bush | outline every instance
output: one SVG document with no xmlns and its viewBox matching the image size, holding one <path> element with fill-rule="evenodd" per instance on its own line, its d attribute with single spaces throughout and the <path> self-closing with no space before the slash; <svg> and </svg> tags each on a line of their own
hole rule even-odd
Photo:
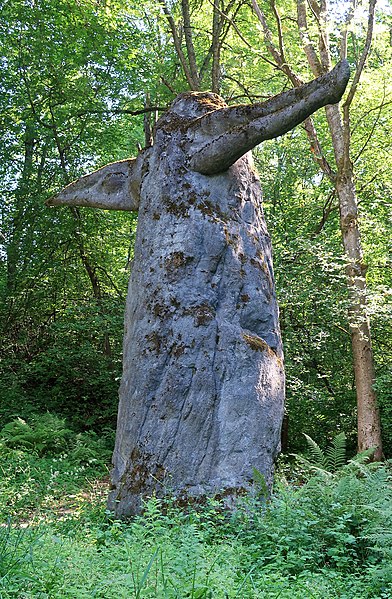
<svg viewBox="0 0 392 599">
<path fill-rule="evenodd" d="M 114 440 L 114 432 L 110 430 L 99 436 L 92 432 L 76 433 L 66 426 L 65 420 L 48 413 L 41 416 L 35 415 L 27 422 L 18 418 L 4 426 L 0 433 L 0 518 L 5 519 L 9 516 L 26 518 L 38 510 L 50 508 L 54 502 L 69 494 L 74 494 L 89 480 L 106 475 Z"/>
<path fill-rule="evenodd" d="M 352 461 L 335 475 L 321 473 L 310 478 L 306 484 L 295 489 L 289 486 L 280 486 L 279 491 L 273 498 L 263 514 L 257 517 L 258 541 L 263 557 L 264 563 L 273 563 L 275 568 L 288 574 L 305 570 L 317 571 L 321 567 L 330 567 L 339 572 L 352 572 L 364 567 L 381 563 L 383 556 L 392 556 L 392 539 L 384 532 L 392 527 L 392 491 L 389 474 L 385 468 L 366 466 Z"/>
<path fill-rule="evenodd" d="M 39 456 L 49 456 L 66 455 L 69 461 L 77 464 L 98 461 L 106 465 L 109 461 L 114 441 L 114 431 L 108 429 L 99 435 L 93 431 L 88 431 L 80 433 L 76 433 L 66 425 L 66 420 L 48 412 L 42 415 L 31 415 L 28 422 L 19 417 L 3 426 L 0 432 L 0 439 L 7 448 L 14 449 L 33 451 Z"/>
<path fill-rule="evenodd" d="M 2 399 L 0 409 L 0 427 L 17 416 L 27 420 L 32 413 L 49 411 L 65 418 L 81 430 L 91 429 L 102 430 L 109 426 L 115 427 L 119 380 L 122 368 L 121 355 L 123 324 L 123 306 L 121 301 L 108 298 L 104 305 L 105 317 L 101 315 L 101 307 L 91 302 L 77 304 L 67 309 L 54 321 L 39 330 L 39 335 L 34 331 L 22 329 L 27 338 L 17 340 L 7 339 L 8 332 L 4 331 L 5 340 L 4 347 L 7 351 L 0 352 L 0 379 L 2 387 Z M 111 355 L 104 354 L 103 331 L 108 331 Z"/>
<path fill-rule="evenodd" d="M 29 423 L 19 417 L 8 423 L 0 430 L 0 438 L 8 447 L 33 451 L 40 455 L 56 455 L 62 453 L 67 450 L 73 432 L 65 424 L 65 420 L 47 412 L 46 414 L 31 416 Z"/>
</svg>

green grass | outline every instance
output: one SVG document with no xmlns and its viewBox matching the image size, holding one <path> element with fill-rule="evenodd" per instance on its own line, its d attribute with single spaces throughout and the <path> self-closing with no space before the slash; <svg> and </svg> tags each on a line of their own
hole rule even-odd
<svg viewBox="0 0 392 599">
<path fill-rule="evenodd" d="M 269 501 L 244 499 L 235 512 L 227 512 L 219 501 L 212 499 L 199 508 L 180 509 L 170 502 L 152 498 L 146 503 L 143 515 L 128 521 L 116 521 L 106 510 L 105 502 L 108 486 L 106 461 L 108 447 L 92 434 L 81 438 L 72 433 L 62 434 L 60 425 L 59 446 L 56 441 L 37 450 L 24 446 L 17 447 L 13 436 L 3 434 L 0 461 L 0 598 L 103 598 L 107 599 L 136 598 L 223 598 L 270 598 L 295 599 L 314 598 L 381 599 L 392 597 L 392 490 L 387 466 L 379 468 L 351 462 L 334 473 L 323 472 L 313 475 L 297 471 L 289 484 L 283 474 L 278 476 L 274 493 Z M 29 443 L 34 442 L 34 434 L 29 430 Z M 87 451 L 80 450 L 89 442 Z"/>
</svg>

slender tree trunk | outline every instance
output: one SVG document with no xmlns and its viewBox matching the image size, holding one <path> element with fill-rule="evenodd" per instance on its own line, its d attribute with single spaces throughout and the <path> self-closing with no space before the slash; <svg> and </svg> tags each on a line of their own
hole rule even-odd
<svg viewBox="0 0 392 599">
<path fill-rule="evenodd" d="M 72 206 L 70 209 L 75 221 L 75 237 L 77 244 L 81 261 L 89 278 L 93 292 L 98 308 L 100 315 L 104 316 L 103 300 L 101 286 L 97 273 L 97 269 L 92 263 L 86 251 L 80 229 L 81 227 L 81 217 L 79 208 Z M 110 340 L 108 331 L 104 331 L 103 349 L 104 353 L 107 357 L 111 357 L 112 354 Z"/>
<path fill-rule="evenodd" d="M 211 44 L 203 59 L 199 61 L 201 65 L 198 69 L 189 0 L 181 0 L 181 8 L 183 32 L 176 24 L 170 11 L 168 3 L 164 0 L 159 0 L 162 7 L 170 28 L 176 53 L 188 84 L 191 90 L 198 91 L 204 88 L 203 82 L 215 93 L 219 94 L 220 90 L 221 60 L 222 45 L 233 23 L 233 19 L 229 17 L 228 13 L 232 12 L 235 17 L 241 6 L 241 2 L 230 0 L 225 8 L 221 0 L 211 0 L 212 7 Z M 206 74 L 210 69 L 210 80 L 206 82 Z M 185 49 L 182 44 L 182 32 L 185 39 Z"/>
<path fill-rule="evenodd" d="M 219 8 L 220 0 L 214 0 L 213 11 L 213 21 L 212 44 L 212 55 L 211 88 L 212 92 L 219 94 L 220 88 L 220 51 L 221 49 L 219 36 L 220 32 L 220 24 L 221 16 L 219 12 Z"/>
<path fill-rule="evenodd" d="M 195 69 L 191 65 L 192 58 L 188 56 L 188 61 L 182 49 L 181 40 L 174 20 L 167 5 L 166 0 L 159 0 L 171 30 L 174 46 L 188 84 L 191 90 L 197 91 L 199 88 L 199 82 L 197 72 L 195 74 Z M 185 25 L 187 39 L 186 37 L 187 46 L 192 43 L 191 31 Z M 183 12 L 185 8 L 182 6 Z"/>
<path fill-rule="evenodd" d="M 343 107 L 343 119 L 338 105 L 326 106 L 326 113 L 337 166 L 337 175 L 335 181 L 335 188 L 339 199 L 340 225 L 343 245 L 347 259 L 346 269 L 349 298 L 349 320 L 357 401 L 358 441 L 358 451 L 374 448 L 373 460 L 383 459 L 381 424 L 376 394 L 374 389 L 375 377 L 374 358 L 371 340 L 370 323 L 367 310 L 366 266 L 363 260 L 363 255 L 358 214 L 358 205 L 353 167 L 350 157 L 351 147 L 350 116 L 350 105 L 360 76 L 357 72 L 347 99 Z"/>
<path fill-rule="evenodd" d="M 25 127 L 24 146 L 24 154 L 23 167 L 20 182 L 15 193 L 15 206 L 12 221 L 10 238 L 6 248 L 7 256 L 7 286 L 8 296 L 12 297 L 16 289 L 17 281 L 19 252 L 23 229 L 27 225 L 24 221 L 24 217 L 26 209 L 25 197 L 28 189 L 33 167 L 33 158 L 35 142 L 35 130 L 33 122 L 27 122 Z"/>
<path fill-rule="evenodd" d="M 151 125 L 152 116 L 151 112 L 146 111 L 144 115 L 143 122 L 144 133 L 145 141 L 145 146 L 146 148 L 151 146 L 153 142 L 152 128 Z M 151 107 L 150 93 L 146 92 L 144 105 L 147 110 Z"/>
<path fill-rule="evenodd" d="M 188 0 L 182 0 L 181 4 L 182 10 L 183 22 L 185 39 L 186 43 L 189 66 L 192 79 L 194 83 L 194 89 L 199 91 L 200 87 L 196 58 L 196 55 L 193 40 L 193 34 L 191 21 L 189 4 Z"/>
<path fill-rule="evenodd" d="M 367 311 L 366 267 L 363 258 L 358 223 L 357 201 L 352 172 L 340 174 L 336 186 L 339 199 L 340 211 L 340 221 L 343 243 L 348 262 L 346 270 L 349 295 L 349 324 L 350 328 L 357 399 L 358 434 L 358 450 L 362 451 L 371 447 L 375 447 L 374 460 L 381 460 L 383 455 L 382 449 L 381 428 L 380 418 L 375 391 L 374 390 L 375 374 L 373 353 L 371 341 L 370 324 Z"/>
<path fill-rule="evenodd" d="M 363 260 L 363 255 L 358 218 L 358 208 L 352 163 L 349 157 L 350 143 L 350 130 L 342 120 L 338 106 L 329 106 L 326 111 L 338 169 L 335 187 L 339 200 L 342 240 L 347 259 L 346 273 L 349 296 L 349 324 L 350 328 L 357 401 L 358 435 L 358 450 L 362 451 L 369 448 L 375 448 L 373 459 L 378 460 L 383 458 L 380 417 L 374 387 L 375 377 L 374 361 L 371 341 L 370 324 L 367 312 L 366 266 Z"/>
</svg>

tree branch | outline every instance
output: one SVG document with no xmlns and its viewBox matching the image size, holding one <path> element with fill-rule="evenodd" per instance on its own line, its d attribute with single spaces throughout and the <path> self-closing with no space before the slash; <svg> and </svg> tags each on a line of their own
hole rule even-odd
<svg viewBox="0 0 392 599">
<path fill-rule="evenodd" d="M 237 2 L 237 0 L 230 0 L 228 4 L 224 10 L 220 10 L 218 1 L 214 0 L 209 0 L 210 4 L 213 6 L 214 14 L 222 16 L 220 17 L 216 33 L 216 38 L 218 41 L 219 49 L 221 49 L 224 42 L 236 16 L 243 5 L 244 1 Z M 214 49 L 214 33 L 213 35 L 213 39 L 209 49 L 205 57 L 199 73 L 199 79 L 201 80 L 212 58 Z M 235 5 L 235 9 L 233 19 L 230 19 L 226 16 Z M 225 22 L 227 25 L 225 29 L 224 26 Z"/>
<path fill-rule="evenodd" d="M 375 10 L 376 0 L 370 0 L 369 4 L 368 25 L 365 44 L 358 64 L 354 76 L 349 92 L 343 105 L 343 128 L 344 148 L 342 156 L 346 166 L 350 164 L 350 140 L 351 136 L 350 125 L 350 108 L 359 83 L 360 78 L 367 58 L 369 53 L 373 35 L 374 16 Z"/>
<path fill-rule="evenodd" d="M 337 207 L 333 205 L 333 201 L 336 196 L 336 191 L 334 188 L 330 193 L 327 199 L 324 204 L 323 209 L 323 214 L 321 219 L 319 223 L 310 237 L 315 238 L 321 232 L 331 212 Z"/>
<path fill-rule="evenodd" d="M 364 47 L 356 70 L 354 76 L 349 92 L 345 101 L 343 105 L 343 111 L 347 114 L 354 97 L 356 91 L 359 83 L 360 78 L 368 56 L 370 50 L 373 34 L 374 21 L 375 7 L 377 0 L 370 0 L 369 5 L 368 22 L 366 39 Z"/>
<path fill-rule="evenodd" d="M 200 90 L 200 85 L 197 66 L 196 57 L 193 41 L 192 27 L 189 8 L 189 4 L 188 0 L 181 0 L 181 5 L 184 27 L 184 32 L 189 64 L 190 73 L 194 86 L 195 91 Z"/>
<path fill-rule="evenodd" d="M 368 133 L 366 140 L 357 154 L 353 159 L 353 163 L 355 164 L 358 160 L 365 150 L 371 139 L 373 135 L 380 118 L 382 110 L 384 106 L 383 102 L 379 107 L 378 113 L 369 132 Z M 385 97 L 385 89 L 384 91 L 384 99 Z"/>
<path fill-rule="evenodd" d="M 297 0 L 297 24 L 304 51 L 311 69 L 315 77 L 322 75 L 322 66 L 313 44 L 311 41 L 308 28 L 305 0 Z"/>
<path fill-rule="evenodd" d="M 181 43 L 179 38 L 174 20 L 168 8 L 165 0 L 159 0 L 165 14 L 170 27 L 176 52 L 179 59 L 185 75 L 186 79 L 191 90 L 197 90 L 194 80 L 193 82 L 192 74 L 181 47 Z"/>
<path fill-rule="evenodd" d="M 275 0 L 270 0 L 271 7 L 276 20 L 278 32 L 279 48 L 280 55 L 282 59 L 283 63 L 286 63 L 285 54 L 284 43 L 282 31 L 282 26 L 280 16 L 276 6 Z"/>
<path fill-rule="evenodd" d="M 310 9 L 315 17 L 317 22 L 319 23 L 320 19 L 320 6 L 317 2 L 317 0 L 308 0 L 308 4 L 310 8 Z"/>
<path fill-rule="evenodd" d="M 278 63 L 279 68 L 284 72 L 294 87 L 298 87 L 304 83 L 292 69 L 289 64 L 285 63 L 282 57 L 272 42 L 272 33 L 268 26 L 265 17 L 257 3 L 257 0 L 252 0 L 252 6 L 263 27 L 264 36 L 269 52 Z M 314 159 L 319 166 L 332 182 L 336 180 L 336 175 L 332 168 L 324 156 L 313 121 L 310 116 L 304 121 L 303 126 L 306 132 L 310 144 L 310 148 Z M 305 6 L 299 6 L 301 1 L 298 4 L 300 12 L 300 19 L 303 25 L 307 27 L 306 18 L 306 11 L 303 15 L 303 10 L 306 10 Z M 314 67 L 315 65 L 314 75 L 319 76 L 322 71 L 321 63 L 314 58 Z M 313 59 L 313 54 L 315 55 L 315 49 L 309 51 Z"/>
<path fill-rule="evenodd" d="M 347 45 L 348 29 L 351 22 L 354 16 L 354 3 L 355 2 L 351 1 L 351 5 L 348 9 L 347 14 L 348 15 L 341 31 L 340 48 L 340 55 L 341 59 L 347 58 Z"/>
<path fill-rule="evenodd" d="M 222 10 L 218 8 L 218 12 L 229 22 L 243 43 L 251 50 L 255 53 L 263 60 L 270 65 L 275 68 L 281 70 L 279 65 L 275 62 L 273 62 L 267 58 L 264 54 L 256 49 L 248 42 L 239 29 L 234 21 L 226 14 Z M 212 1 L 213 0 L 209 0 L 211 4 Z"/>
<path fill-rule="evenodd" d="M 222 20 L 221 16 L 219 12 L 219 0 L 213 0 L 213 16 L 212 39 L 212 68 L 211 72 L 212 92 L 219 93 L 220 85 L 219 86 L 220 66 L 220 52 L 221 48 L 220 37 L 221 24 Z"/>
<path fill-rule="evenodd" d="M 261 24 L 263 29 L 265 42 L 268 50 L 278 66 L 282 70 L 287 74 L 285 67 L 285 63 L 284 58 L 275 46 L 273 42 L 273 38 L 271 30 L 269 28 L 264 14 L 261 10 L 256 0 L 251 0 L 253 9 L 259 20 Z"/>
<path fill-rule="evenodd" d="M 108 279 L 110 283 L 117 293 L 119 298 L 123 301 L 124 297 L 122 292 L 116 284 L 111 276 L 103 266 L 97 264 L 96 269 L 101 271 L 105 274 Z"/>
<path fill-rule="evenodd" d="M 320 0 L 320 16 L 318 21 L 319 37 L 319 48 L 321 65 L 324 72 L 328 72 L 331 67 L 331 58 L 329 46 L 329 35 L 327 21 L 327 4 L 326 0 Z"/>
</svg>

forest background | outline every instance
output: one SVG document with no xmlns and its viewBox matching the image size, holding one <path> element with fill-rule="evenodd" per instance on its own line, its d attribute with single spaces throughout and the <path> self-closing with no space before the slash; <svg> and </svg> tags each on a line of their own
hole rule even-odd
<svg viewBox="0 0 392 599">
<path fill-rule="evenodd" d="M 290 2 L 261 4 L 270 33 L 269 40 L 249 2 L 170 4 L 154 2 L 138 7 L 126 2 L 3 2 L 0 43 L 2 47 L 0 116 L 3 135 L 0 144 L 1 227 L 0 282 L 2 404 L 0 408 L 1 426 L 14 418 L 47 411 L 68 419 L 76 428 L 99 431 L 114 427 L 121 362 L 124 297 L 132 259 L 137 216 L 84 209 L 47 209 L 43 201 L 70 181 L 109 162 L 136 155 L 138 147 L 149 143 L 154 120 L 179 92 L 190 88 L 216 90 L 231 103 L 259 101 L 291 85 L 283 68 L 278 68 L 268 46 L 280 47 L 292 71 L 305 80 L 311 79 L 297 23 L 296 5 Z M 287 374 L 287 415 L 284 451 L 298 451 L 304 446 L 303 431 L 324 445 L 336 433 L 344 430 L 354 451 L 356 443 L 355 391 L 347 310 L 348 296 L 336 190 L 321 168 L 304 128 L 299 127 L 284 137 L 264 144 L 254 153 L 264 192 L 264 206 L 274 249 L 274 260 Z M 385 454 L 392 454 L 391 231 L 391 116 L 392 112 L 391 63 L 391 11 L 384 5 L 375 18 L 372 48 L 351 109 L 351 159 L 354 166 L 368 294 L 367 311 L 371 320 L 377 393 L 381 411 Z M 346 30 L 348 58 L 355 69 L 364 46 L 367 20 L 366 6 L 359 5 L 351 14 L 351 3 L 332 3 L 328 16 L 332 59 L 338 59 L 342 30 Z M 333 165 L 333 150 L 324 113 L 319 110 L 315 124 L 324 159 Z M 309 23 L 310 36 L 316 34 L 316 24 Z M 187 34 L 189 24 L 193 35 L 190 46 Z"/>
<path fill-rule="evenodd" d="M 330 58 L 337 63 L 344 47 L 354 74 L 368 40 L 368 3 L 308 1 L 306 28 L 299 16 L 304 3 L 291 1 L 193 0 L 143 2 L 107 0 L 2 0 L 0 27 L 0 192 L 0 378 L 1 382 L 0 443 L 6 457 L 1 468 L 6 481 L 7 467 L 16 468 L 19 491 L 9 482 L 2 487 L 2 515 L 26 513 L 38 507 L 31 497 L 31 488 L 60 493 L 52 463 L 39 471 L 44 482 L 40 484 L 26 453 L 59 459 L 66 446 L 82 470 L 71 470 L 74 485 L 95 460 L 107 463 L 113 443 L 121 362 L 124 305 L 138 215 L 83 209 L 48 209 L 45 200 L 74 179 L 109 162 L 136 155 L 139 148 L 149 144 L 154 122 L 179 93 L 189 89 L 214 90 L 231 103 L 260 101 L 294 85 L 296 77 L 306 81 L 313 78 L 305 50 L 313 44 L 321 53 L 320 30 L 328 31 Z M 324 110 L 314 115 L 312 129 L 300 127 L 281 138 L 264 143 L 253 153 L 264 193 L 264 208 L 274 247 L 274 263 L 286 363 L 287 401 L 283 441 L 285 455 L 305 449 L 307 433 L 324 449 L 339 432 L 347 436 L 349 455 L 355 455 L 357 444 L 356 399 L 348 310 L 350 302 L 336 188 L 328 175 L 328 164 L 335 168 L 333 145 Z M 366 313 L 370 317 L 376 378 L 375 387 L 381 414 L 384 455 L 392 455 L 392 250 L 391 227 L 392 165 L 392 78 L 392 6 L 386 1 L 376 9 L 371 46 L 350 109 L 350 153 L 357 196 L 367 291 Z M 124 531 L 119 524 L 99 524 L 94 543 L 105 546 Z M 12 554 L 4 549 L 13 537 L 9 527 L 5 543 L 0 539 L 0 556 L 11 557 L 3 577 L 12 572 Z M 152 506 L 147 514 L 154 534 L 162 524 Z M 346 569 L 342 536 L 339 555 L 329 559 Z M 148 553 L 139 580 L 150 571 Z M 205 583 L 203 593 L 177 596 L 208 597 Z M 60 584 L 48 574 L 44 584 Z M 209 513 L 206 517 L 211 530 L 215 526 Z M 287 545 L 280 548 L 287 562 Z"/>
</svg>

